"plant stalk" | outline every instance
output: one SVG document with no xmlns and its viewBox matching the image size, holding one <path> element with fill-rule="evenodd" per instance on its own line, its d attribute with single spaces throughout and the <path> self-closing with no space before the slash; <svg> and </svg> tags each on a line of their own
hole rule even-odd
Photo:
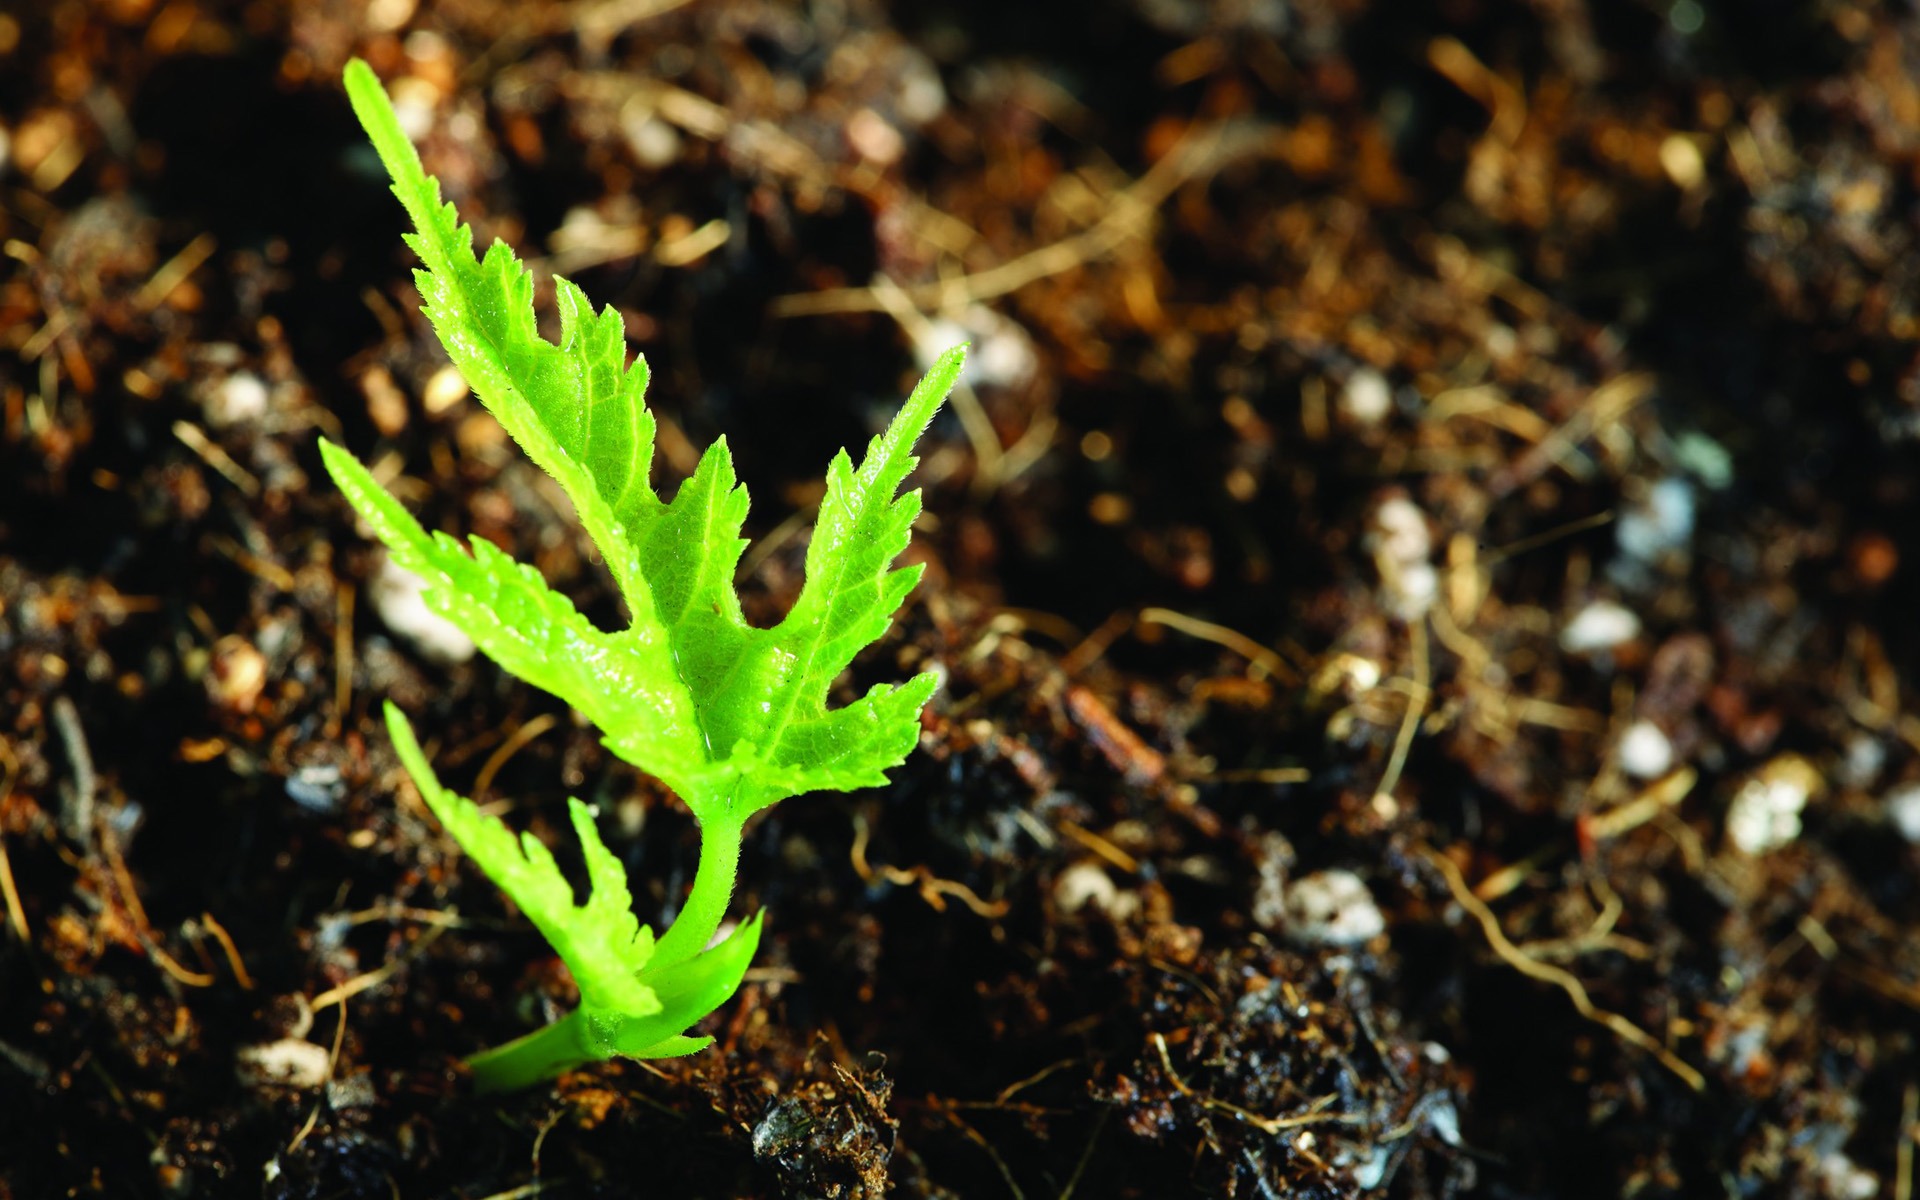
<svg viewBox="0 0 1920 1200">
<path fill-rule="evenodd" d="M 708 947 L 724 918 L 734 888 L 742 842 L 743 824 L 730 817 L 700 824 L 700 853 L 693 886 L 679 915 L 659 939 L 653 956 L 644 970 L 648 973 L 662 971 L 690 959 Z"/>
</svg>

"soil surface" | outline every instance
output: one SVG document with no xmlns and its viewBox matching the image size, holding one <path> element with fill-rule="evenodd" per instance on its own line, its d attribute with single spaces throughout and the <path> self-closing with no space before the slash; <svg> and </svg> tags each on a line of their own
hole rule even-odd
<svg viewBox="0 0 1920 1200">
<path fill-rule="evenodd" d="M 897 2 L 869 0 L 41 0 L 0 10 L 0 1196 L 533 1197 L 1913 1197 L 1920 1072 L 1920 721 L 1913 712 L 1920 568 L 1920 24 L 1908 10 L 1843 0 Z M 474 1095 L 459 1060 L 565 1012 L 574 990 L 552 952 L 430 819 L 377 719 L 389 697 L 410 713 L 444 779 L 570 854 L 564 797 L 590 800 L 656 928 L 685 895 L 697 840 L 680 800 L 607 753 L 581 720 L 433 629 L 319 468 L 318 435 L 344 441 L 431 526 L 506 546 L 610 627 L 620 604 L 562 497 L 469 395 L 419 315 L 402 220 L 338 83 L 353 54 L 370 60 L 462 216 L 535 262 L 546 320 L 556 272 L 618 309 L 652 366 L 666 489 L 724 432 L 756 500 L 740 588 L 762 624 L 792 603 L 828 457 L 874 432 L 937 351 L 971 340 L 969 379 L 922 447 L 924 585 L 844 686 L 942 673 L 917 752 L 883 790 L 787 800 L 749 829 L 735 913 L 769 913 L 757 965 L 693 1058 L 596 1066 L 517 1095 Z"/>
</svg>

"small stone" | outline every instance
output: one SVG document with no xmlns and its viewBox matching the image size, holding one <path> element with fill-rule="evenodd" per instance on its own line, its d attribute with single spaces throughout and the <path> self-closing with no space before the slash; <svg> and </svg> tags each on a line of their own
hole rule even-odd
<svg viewBox="0 0 1920 1200">
<path fill-rule="evenodd" d="M 470 393 L 469 385 L 459 370 L 451 364 L 446 364 L 437 369 L 429 378 L 422 391 L 422 405 L 428 415 L 439 417 L 467 398 Z"/>
<path fill-rule="evenodd" d="M 1738 850 L 1750 855 L 1759 855 L 1788 844 L 1797 838 L 1802 828 L 1801 813 L 1820 780 L 1808 763 L 1794 755 L 1782 755 L 1765 766 L 1740 788 L 1729 807 L 1726 824 L 1728 838 Z"/>
<path fill-rule="evenodd" d="M 1350 946 L 1361 944 L 1384 932 L 1385 920 L 1363 880 L 1355 873 L 1340 868 L 1304 876 L 1287 889 L 1288 936 L 1297 941 L 1315 945 Z"/>
<path fill-rule="evenodd" d="M 1391 385 L 1380 372 L 1370 367 L 1360 367 L 1348 377 L 1337 401 L 1337 413 L 1345 422 L 1363 427 L 1376 425 L 1390 415 L 1393 405 Z"/>
<path fill-rule="evenodd" d="M 1569 653 L 1580 655 L 1610 650 L 1633 640 L 1640 634 L 1641 624 L 1636 614 L 1617 603 L 1605 600 L 1597 600 L 1588 604 L 1563 628 L 1560 638 L 1561 647 Z"/>
<path fill-rule="evenodd" d="M 904 121 L 916 127 L 924 125 L 939 116 L 947 105 L 947 96 L 937 68 L 932 61 L 916 52 L 910 52 L 910 56 L 903 62 L 894 97 L 894 111 Z"/>
<path fill-rule="evenodd" d="M 1660 164 L 1672 183 L 1683 190 L 1691 190 L 1699 186 L 1705 178 L 1706 164 L 1698 144 L 1689 136 L 1674 132 L 1663 140 L 1657 152 Z"/>
<path fill-rule="evenodd" d="M 1457 1148 L 1463 1145 L 1458 1113 L 1452 1101 L 1442 1096 L 1437 1102 L 1427 1106 L 1426 1130 L 1446 1145 Z"/>
<path fill-rule="evenodd" d="M 1690 546 L 1695 525 L 1696 508 L 1692 484 L 1682 478 L 1666 478 L 1653 485 L 1644 500 L 1623 512 L 1615 526 L 1616 544 L 1622 553 L 1642 563 L 1653 564 L 1672 552 L 1684 550 Z"/>
<path fill-rule="evenodd" d="M 1439 592 L 1439 574 L 1429 560 L 1434 546 L 1427 515 L 1405 495 L 1389 495 L 1372 511 L 1366 543 L 1373 554 L 1382 580 L 1382 604 L 1402 620 L 1416 620 L 1429 611 Z"/>
<path fill-rule="evenodd" d="M 433 127 L 436 107 L 441 99 L 441 90 L 427 80 L 412 74 L 395 79 L 388 88 L 397 122 L 410 141 L 417 143 L 425 140 Z"/>
<path fill-rule="evenodd" d="M 1389 583 L 1386 605 L 1392 613 L 1403 620 L 1411 621 L 1418 620 L 1430 610 L 1438 594 L 1439 578 L 1437 569 L 1429 562 L 1413 562 L 1398 565 Z"/>
<path fill-rule="evenodd" d="M 205 683 L 210 700 L 219 707 L 238 713 L 247 713 L 253 710 L 263 692 L 267 675 L 266 657 L 249 641 L 238 635 L 227 635 L 218 640 L 211 649 Z"/>
<path fill-rule="evenodd" d="M 899 161 L 905 150 L 905 141 L 899 132 L 873 109 L 862 107 L 850 117 L 844 130 L 848 145 L 862 158 L 879 166 L 889 166 Z"/>
<path fill-rule="evenodd" d="M 1882 803 L 1886 816 L 1900 836 L 1911 844 L 1920 845 L 1920 783 L 1908 783 L 1895 788 L 1886 795 Z"/>
<path fill-rule="evenodd" d="M 1012 388 L 1028 382 L 1038 371 L 1038 357 L 1029 334 L 1022 325 L 985 306 L 976 304 L 963 311 L 960 321 L 939 317 L 928 323 L 913 349 L 922 371 L 928 370 L 942 354 L 964 341 L 972 344 L 961 375 L 961 382 L 973 386 Z"/>
<path fill-rule="evenodd" d="M 1871 1200 L 1882 1193 L 1880 1178 L 1874 1173 L 1860 1166 L 1842 1151 L 1832 1150 L 1820 1156 L 1814 1164 L 1813 1173 L 1823 1184 L 1823 1195 L 1834 1200 Z"/>
<path fill-rule="evenodd" d="M 1876 737 L 1863 731 L 1851 737 L 1846 743 L 1838 769 L 1838 776 L 1841 782 L 1851 787 L 1868 788 L 1875 782 L 1886 765 L 1887 755 L 1886 746 Z"/>
<path fill-rule="evenodd" d="M 1139 900 L 1134 894 L 1121 892 L 1103 867 L 1096 863 L 1082 862 L 1069 867 L 1057 877 L 1053 891 L 1055 904 L 1062 914 L 1075 913 L 1090 905 L 1115 920 L 1122 920 L 1138 912 Z"/>
<path fill-rule="evenodd" d="M 650 110 L 630 105 L 622 114 L 622 133 L 635 160 L 643 167 L 654 170 L 664 169 L 679 160 L 683 145 L 681 136 L 675 128 Z"/>
<path fill-rule="evenodd" d="M 1377 1144 L 1367 1148 L 1351 1160 L 1351 1179 L 1354 1185 L 1364 1191 L 1372 1191 L 1386 1181 L 1388 1168 L 1395 1162 L 1396 1156 L 1387 1146 Z"/>
<path fill-rule="evenodd" d="M 403 431 L 408 423 L 408 409 L 406 396 L 396 384 L 390 372 L 383 366 L 376 365 L 367 369 L 360 377 L 359 384 L 365 398 L 368 415 L 377 429 L 384 435 L 393 436 Z"/>
<path fill-rule="evenodd" d="M 326 1089 L 328 1103 L 334 1110 L 346 1110 L 356 1108 L 371 1108 L 378 1102 L 378 1095 L 373 1085 L 371 1074 L 367 1072 L 359 1072 L 342 1079 L 333 1080 L 327 1084 Z"/>
<path fill-rule="evenodd" d="M 347 790 L 340 768 L 333 764 L 309 764 L 296 769 L 285 781 L 284 788 L 288 797 L 301 807 L 321 815 L 330 815 L 336 812 Z"/>
<path fill-rule="evenodd" d="M 948 317 L 943 316 L 931 319 L 922 326 L 915 326 L 920 332 L 915 338 L 913 348 L 919 371 L 925 372 L 945 353 L 954 346 L 970 341 L 972 335 L 966 326 Z M 967 380 L 970 364 L 963 368 L 962 379 Z"/>
<path fill-rule="evenodd" d="M 413 17 L 417 0 L 371 0 L 364 11 L 362 18 L 369 32 L 390 33 L 399 30 Z"/>
<path fill-rule="evenodd" d="M 1650 780 L 1664 776 L 1673 764 L 1673 749 L 1670 738 L 1652 721 L 1641 720 L 1634 723 L 1623 733 L 1615 750 L 1616 761 L 1625 774 L 1638 780 Z"/>
<path fill-rule="evenodd" d="M 213 387 L 202 405 L 207 424 L 215 428 L 226 428 L 259 420 L 268 412 L 270 397 L 268 388 L 258 376 L 246 371 L 236 371 Z"/>
<path fill-rule="evenodd" d="M 1031 341 L 1024 328 L 1012 321 L 1003 318 L 991 321 L 982 321 L 977 328 L 978 336 L 968 365 L 977 372 L 978 381 L 985 386 L 1009 388 L 1024 384 L 1034 376 L 1038 368 L 1038 359 Z"/>
<path fill-rule="evenodd" d="M 1112 901 L 1118 890 L 1103 868 L 1096 864 L 1083 862 L 1069 867 L 1057 877 L 1053 891 L 1055 904 L 1062 913 L 1074 913 L 1091 903 L 1103 909 Z"/>
<path fill-rule="evenodd" d="M 1674 441 L 1674 453 L 1677 463 L 1710 489 L 1724 489 L 1732 483 L 1734 476 L 1732 455 L 1725 447 L 1705 434 L 1695 431 L 1680 434 Z"/>
<path fill-rule="evenodd" d="M 296 1088 L 314 1088 L 324 1083 L 329 1073 L 329 1054 L 326 1048 L 303 1040 L 289 1038 L 241 1048 L 236 1055 L 236 1073 L 244 1086 L 280 1086 Z"/>
<path fill-rule="evenodd" d="M 443 665 L 454 665 L 467 661 L 475 652 L 475 645 L 467 634 L 428 607 L 424 595 L 426 584 L 420 576 L 384 557 L 368 587 L 376 611 L 389 629 L 410 641 L 423 657 Z"/>
<path fill-rule="evenodd" d="M 1385 499 L 1375 511 L 1373 519 L 1372 544 L 1375 550 L 1401 563 L 1427 560 L 1432 552 L 1432 537 L 1426 514 L 1408 498 L 1396 495 Z"/>
</svg>

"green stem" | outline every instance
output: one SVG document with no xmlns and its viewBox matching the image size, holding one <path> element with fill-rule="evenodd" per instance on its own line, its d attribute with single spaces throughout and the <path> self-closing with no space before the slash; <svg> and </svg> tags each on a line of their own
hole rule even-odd
<svg viewBox="0 0 1920 1200">
<path fill-rule="evenodd" d="M 694 957 L 708 946 L 725 916 L 734 887 L 742 841 L 742 824 L 734 819 L 728 818 L 700 824 L 700 854 L 693 887 L 679 915 L 658 941 L 654 953 L 645 970 L 649 973 L 664 970 Z"/>
<path fill-rule="evenodd" d="M 505 1044 L 472 1055 L 465 1061 L 473 1072 L 476 1088 L 483 1093 L 515 1090 L 540 1083 L 576 1066 L 605 1057 L 591 1049 L 585 1015 L 577 1009 L 560 1020 Z"/>
</svg>

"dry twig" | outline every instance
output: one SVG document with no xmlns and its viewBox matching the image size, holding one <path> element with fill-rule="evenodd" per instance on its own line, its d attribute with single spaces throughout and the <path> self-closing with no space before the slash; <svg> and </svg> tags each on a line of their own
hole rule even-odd
<svg viewBox="0 0 1920 1200">
<path fill-rule="evenodd" d="M 1456 902 L 1477 920 L 1495 953 L 1507 964 L 1528 977 L 1560 987 L 1582 1017 L 1607 1027 L 1623 1040 L 1647 1050 L 1694 1091 L 1704 1091 L 1706 1081 L 1700 1073 L 1629 1019 L 1594 1005 L 1583 984 L 1567 970 L 1532 959 L 1509 940 L 1495 915 L 1466 883 L 1457 866 L 1444 855 L 1431 848 L 1424 849 L 1425 857 L 1442 873 Z"/>
</svg>

